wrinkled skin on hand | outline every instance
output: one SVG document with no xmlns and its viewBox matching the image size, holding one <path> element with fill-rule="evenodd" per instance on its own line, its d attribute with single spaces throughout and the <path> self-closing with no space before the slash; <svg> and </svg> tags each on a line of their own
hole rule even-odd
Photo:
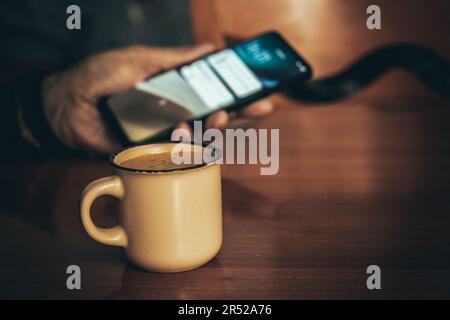
<svg viewBox="0 0 450 320">
<path fill-rule="evenodd" d="M 98 99 L 103 96 L 123 91 L 152 74 L 193 59 L 212 50 L 213 46 L 207 45 L 193 47 L 171 48 L 158 48 L 142 46 L 134 46 L 93 55 L 80 63 L 61 73 L 51 75 L 43 83 L 43 102 L 45 116 L 53 132 L 63 144 L 72 149 L 77 149 L 92 153 L 106 154 L 114 152 L 122 147 L 113 134 L 108 131 L 103 119 L 97 109 Z M 268 100 L 260 100 L 236 113 L 228 114 L 221 110 L 209 116 L 206 122 L 207 129 L 214 127 L 221 129 L 226 127 L 231 116 L 260 117 L 269 114 L 273 111 L 273 104 Z M 178 127 L 188 127 L 185 123 Z"/>
</svg>

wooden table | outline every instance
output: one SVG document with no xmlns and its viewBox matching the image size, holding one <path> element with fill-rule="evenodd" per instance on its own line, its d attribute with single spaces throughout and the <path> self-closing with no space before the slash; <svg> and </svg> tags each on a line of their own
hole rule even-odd
<svg viewBox="0 0 450 320">
<path fill-rule="evenodd" d="M 280 172 L 274 176 L 259 176 L 259 166 L 223 166 L 223 200 L 224 238 L 223 247 L 217 257 L 204 267 L 188 272 L 173 274 L 146 273 L 126 263 L 120 249 L 101 245 L 90 239 L 82 229 L 77 208 L 78 196 L 85 185 L 92 180 L 113 173 L 107 162 L 79 159 L 22 164 L 7 164 L 1 169 L 0 234 L 0 298 L 84 298 L 205 299 L 374 298 L 450 298 L 450 110 L 448 101 L 431 99 L 408 102 L 358 97 L 321 107 L 295 106 L 296 102 L 275 98 L 283 107 L 274 115 L 257 123 L 259 128 L 280 128 Z M 102 198 L 94 206 L 94 218 L 102 226 L 114 226 L 117 207 L 116 199 Z M 369 291 L 366 287 L 366 268 L 373 264 L 381 266 L 382 290 Z M 73 264 L 80 266 L 82 273 L 82 289 L 69 291 L 66 287 L 66 268 Z"/>
</svg>

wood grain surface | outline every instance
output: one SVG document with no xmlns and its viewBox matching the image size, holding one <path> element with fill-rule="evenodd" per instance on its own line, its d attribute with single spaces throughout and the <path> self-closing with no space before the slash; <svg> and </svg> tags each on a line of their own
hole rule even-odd
<svg viewBox="0 0 450 320">
<path fill-rule="evenodd" d="M 324 106 L 306 106 L 275 96 L 276 103 L 283 106 L 272 116 L 255 123 L 256 128 L 280 128 L 280 172 L 274 176 L 259 176 L 259 167 L 254 165 L 223 165 L 223 197 L 224 243 L 219 255 L 204 267 L 188 272 L 173 274 L 147 273 L 127 264 L 120 249 L 101 245 L 90 239 L 82 229 L 77 206 L 78 197 L 84 186 L 92 180 L 113 173 L 106 161 L 74 159 L 36 163 L 5 163 L 0 170 L 0 198 L 0 298 L 82 298 L 203 299 L 222 298 L 226 299 L 346 298 L 450 298 L 450 135 L 448 102 L 438 99 L 434 102 L 401 105 L 380 99 L 376 101 L 354 98 L 350 100 Z M 116 223 L 117 201 L 106 197 L 98 200 L 94 206 L 94 218 L 100 225 L 111 226 Z M 366 267 L 373 263 L 382 268 L 382 291 L 369 291 L 366 287 Z M 82 290 L 66 290 L 66 267 L 72 264 L 80 265 L 82 272 Z"/>
<path fill-rule="evenodd" d="M 80 298 L 201 299 L 396 298 L 450 298 L 450 103 L 427 90 L 411 76 L 400 70 L 383 77 L 368 89 L 344 101 L 320 106 L 305 105 L 279 96 L 273 98 L 279 108 L 274 115 L 253 123 L 256 128 L 280 128 L 280 172 L 274 176 L 261 176 L 256 165 L 223 165 L 223 199 L 224 243 L 219 255 L 204 267 L 188 272 L 173 274 L 146 273 L 127 263 L 120 249 L 101 245 L 90 239 L 81 226 L 77 204 L 80 193 L 90 181 L 113 173 L 106 160 L 71 159 L 36 162 L 10 163 L 3 152 L 0 181 L 0 298 Z M 393 41 L 407 41 L 428 45 L 449 58 L 448 1 L 382 1 L 383 29 L 378 33 L 365 30 L 365 9 L 370 1 L 341 1 L 313 0 L 283 1 L 276 1 L 193 0 L 193 20 L 198 40 L 221 43 L 224 35 L 248 36 L 269 28 L 280 30 L 312 64 L 319 76 L 337 71 L 368 49 Z M 96 202 L 93 209 L 94 218 L 102 227 L 116 224 L 117 200 L 105 196 Z M 366 267 L 373 264 L 380 265 L 382 272 L 382 290 L 369 291 L 366 287 Z M 66 289 L 66 268 L 74 263 L 82 269 L 82 290 Z"/>
</svg>

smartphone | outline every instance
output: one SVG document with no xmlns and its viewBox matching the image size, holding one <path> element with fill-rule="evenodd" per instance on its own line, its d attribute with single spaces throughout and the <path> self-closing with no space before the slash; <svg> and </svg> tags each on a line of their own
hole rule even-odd
<svg viewBox="0 0 450 320">
<path fill-rule="evenodd" d="M 268 32 L 228 47 L 211 53 L 170 69 L 157 73 L 138 83 L 132 89 L 100 99 L 100 111 L 123 145 L 131 145 L 145 143 L 170 138 L 170 131 L 182 121 L 192 122 L 197 119 L 204 119 L 210 114 L 222 109 L 229 111 L 236 110 L 281 89 L 290 83 L 306 81 L 311 78 L 312 72 L 308 63 L 276 32 Z"/>
</svg>

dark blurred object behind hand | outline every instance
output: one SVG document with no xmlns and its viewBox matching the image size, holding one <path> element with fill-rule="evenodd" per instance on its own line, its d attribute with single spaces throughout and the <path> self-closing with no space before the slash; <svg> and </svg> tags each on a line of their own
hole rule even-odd
<svg viewBox="0 0 450 320">
<path fill-rule="evenodd" d="M 0 97 L 3 109 L 0 137 L 1 146 L 10 149 L 10 154 L 20 158 L 62 155 L 70 155 L 75 153 L 106 154 L 118 150 L 120 145 L 108 129 L 97 109 L 97 101 L 101 96 L 123 91 L 153 73 L 193 59 L 211 50 L 212 46 L 186 47 L 192 43 L 189 0 L 171 0 L 133 1 L 129 0 L 69 1 L 48 0 L 43 1 L 19 0 L 0 3 L 0 34 L 4 42 L 0 57 L 0 63 L 2 68 Z M 272 113 L 273 107 L 269 100 L 262 100 L 248 106 L 237 113 L 228 114 L 224 111 L 218 111 L 209 116 L 205 123 L 206 127 L 225 128 L 231 116 L 259 117 Z M 69 30 L 66 26 L 67 8 L 74 3 L 81 8 L 81 30 Z"/>
<path fill-rule="evenodd" d="M 52 0 L 38 1 L 30 0 L 0 1 L 0 34 L 2 41 L 0 56 L 1 73 L 0 78 L 0 98 L 2 109 L 0 128 L 0 142 L 3 148 L 9 148 L 11 155 L 26 156 L 41 156 L 45 154 L 68 154 L 67 148 L 60 143 L 46 122 L 42 107 L 42 85 L 45 78 L 51 74 L 65 70 L 93 54 L 107 50 L 125 47 L 135 44 L 158 46 L 180 46 L 192 43 L 189 15 L 189 1 L 169 0 L 139 1 L 111 0 L 83 1 Z M 81 9 L 81 30 L 69 30 L 66 26 L 67 6 L 77 4 Z"/>
</svg>

